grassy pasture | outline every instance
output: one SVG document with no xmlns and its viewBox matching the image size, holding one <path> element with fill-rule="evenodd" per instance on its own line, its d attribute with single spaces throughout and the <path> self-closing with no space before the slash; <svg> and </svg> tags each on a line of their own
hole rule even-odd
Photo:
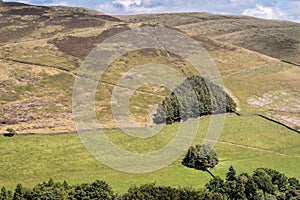
<svg viewBox="0 0 300 200">
<path fill-rule="evenodd" d="M 93 157 L 86 149 L 76 134 L 68 134 L 70 135 L 47 136 L 22 136 L 10 138 L 0 137 L 0 187 L 4 185 L 12 189 L 18 182 L 22 182 L 26 186 L 33 186 L 39 182 L 48 180 L 50 176 L 56 180 L 66 180 L 72 184 L 83 182 L 90 182 L 96 179 L 102 179 L 106 181 L 118 192 L 123 192 L 127 190 L 131 184 L 141 184 L 151 182 L 173 186 L 185 186 L 202 187 L 211 177 L 206 173 L 186 168 L 181 165 L 182 157 L 169 166 L 154 172 L 138 174 L 133 174 L 116 171 L 102 164 Z M 225 121 L 225 125 L 223 131 L 219 140 L 215 146 L 215 150 L 219 156 L 220 162 L 212 171 L 216 175 L 224 176 L 230 165 L 234 165 L 238 173 L 245 172 L 251 173 L 256 167 L 267 167 L 276 169 L 299 179 L 300 149 L 300 135 L 274 123 L 268 121 L 258 117 L 240 117 L 233 115 L 228 115 Z M 157 150 L 169 143 L 174 137 L 179 124 L 164 127 L 161 133 L 147 139 L 140 139 L 131 137 L 119 131 L 115 130 L 106 131 L 105 133 L 112 142 L 120 148 L 134 152 L 140 152 L 144 153 Z M 197 135 L 193 143 L 202 143 L 204 137 L 210 122 L 210 118 L 201 118 Z"/>
</svg>

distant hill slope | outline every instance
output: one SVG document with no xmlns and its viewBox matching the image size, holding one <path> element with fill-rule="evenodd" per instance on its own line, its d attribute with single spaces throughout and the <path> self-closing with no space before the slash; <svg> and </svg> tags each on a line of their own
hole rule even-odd
<svg viewBox="0 0 300 200">
<path fill-rule="evenodd" d="M 244 16 L 218 15 L 206 13 L 173 13 L 171 14 L 139 15 L 117 16 L 121 19 L 129 23 L 146 23 L 153 22 L 165 24 L 169 26 L 174 26 L 193 36 L 204 36 L 216 39 L 220 41 L 230 42 L 232 44 L 267 55 L 279 59 L 287 60 L 300 64 L 300 24 L 294 22 L 274 20 L 267 20 Z"/>
<path fill-rule="evenodd" d="M 91 50 L 99 43 L 113 35 L 132 28 L 143 26 L 148 24 L 168 27 L 185 32 L 198 41 L 210 54 L 224 79 L 225 85 L 237 102 L 241 113 L 264 113 L 282 121 L 294 127 L 300 126 L 299 117 L 300 110 L 298 101 L 299 87 L 299 67 L 280 62 L 281 58 L 295 63 L 299 57 L 299 39 L 297 35 L 300 25 L 294 22 L 265 20 L 242 16 L 215 15 L 206 13 L 192 13 L 122 16 L 111 16 L 95 11 L 83 8 L 57 6 L 53 7 L 41 6 L 35 6 L 19 3 L 2 2 L 0 8 L 0 133 L 9 127 L 15 128 L 19 133 L 47 133 L 75 131 L 72 115 L 72 94 L 73 84 L 79 67 Z M 147 49 L 135 52 L 130 52 L 113 63 L 99 84 L 96 107 L 100 122 L 105 128 L 114 127 L 110 105 L 111 93 L 119 78 L 134 66 L 151 62 L 161 63 L 170 65 L 186 75 L 194 74 L 190 65 L 176 55 L 167 56 L 166 52 Z M 132 118 L 141 124 L 150 122 L 147 117 L 152 104 L 160 102 L 162 95 L 167 95 L 168 91 L 156 86 L 146 85 L 136 91 L 133 95 L 130 107 Z M 267 104 L 260 102 L 266 94 L 269 99 Z M 283 104 L 287 97 L 289 102 L 288 106 Z M 272 80 L 274 73 L 276 78 Z"/>
</svg>

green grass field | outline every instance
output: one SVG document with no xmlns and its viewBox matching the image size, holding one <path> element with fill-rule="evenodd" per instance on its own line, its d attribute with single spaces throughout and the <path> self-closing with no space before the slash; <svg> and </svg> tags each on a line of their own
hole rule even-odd
<svg viewBox="0 0 300 200">
<path fill-rule="evenodd" d="M 42 181 L 46 181 L 51 177 L 59 181 L 66 180 L 72 184 L 87 182 L 91 182 L 98 178 L 107 181 L 116 192 L 124 192 L 133 184 L 140 184 L 152 182 L 159 184 L 174 186 L 184 186 L 203 187 L 210 179 L 209 174 L 204 172 L 186 168 L 181 165 L 182 157 L 169 166 L 160 170 L 148 173 L 138 174 L 125 173 L 116 171 L 102 164 L 93 157 L 89 153 L 81 142 L 77 134 L 71 134 L 67 135 L 45 136 L 21 136 L 10 138 L 0 137 L 0 187 L 4 185 L 12 190 L 17 183 L 21 182 L 24 186 L 31 187 Z M 275 169 L 280 171 L 291 177 L 300 178 L 299 168 L 300 164 L 300 135 L 281 126 L 258 117 L 240 117 L 233 115 L 227 115 L 224 128 L 221 136 L 214 149 L 217 153 L 221 162 L 211 171 L 216 175 L 224 176 L 230 165 L 233 165 L 239 173 L 244 172 L 250 172 L 259 167 L 266 167 Z M 124 134 L 120 131 L 111 130 L 106 132 L 107 135 L 114 144 L 121 148 L 136 152 L 147 152 L 156 150 L 162 147 L 172 140 L 179 125 L 166 126 L 161 133 L 147 139 L 137 139 Z M 211 118 L 202 118 L 200 122 L 197 136 L 193 143 L 201 143 L 208 127 Z"/>
</svg>

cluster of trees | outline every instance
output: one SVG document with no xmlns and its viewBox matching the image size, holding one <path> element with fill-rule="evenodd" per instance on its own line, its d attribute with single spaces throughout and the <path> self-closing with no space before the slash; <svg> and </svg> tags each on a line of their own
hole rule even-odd
<svg viewBox="0 0 300 200">
<path fill-rule="evenodd" d="M 8 191 L 3 187 L 0 193 L 0 200 L 5 200 L 77 200 L 82 199 L 87 200 L 154 200 L 225 200 L 224 195 L 216 193 L 211 192 L 205 189 L 183 188 L 175 188 L 167 186 L 158 186 L 154 183 L 137 186 L 132 186 L 124 195 L 119 195 L 113 192 L 107 183 L 98 180 L 90 184 L 82 184 L 74 186 L 70 186 L 64 181 L 63 183 L 55 182 L 51 179 L 49 181 L 38 185 L 32 189 L 25 188 L 20 184 L 17 185 L 13 194 L 9 189 Z"/>
<path fill-rule="evenodd" d="M 63 200 L 67 199 L 71 200 L 86 199 L 86 200 L 91 199 L 111 200 L 116 199 L 116 195 L 111 188 L 106 182 L 98 180 L 90 184 L 85 183 L 73 186 L 70 186 L 65 180 L 63 183 L 55 182 L 51 179 L 47 182 L 44 182 L 36 186 L 32 189 L 26 188 L 22 186 L 22 184 L 17 185 L 14 192 L 5 189 L 3 186 L 0 193 L 0 200 L 55 200 Z"/>
<path fill-rule="evenodd" d="M 218 176 L 213 179 L 208 183 L 207 182 L 206 187 L 210 192 L 217 193 L 224 195 L 227 199 L 234 200 L 300 200 L 300 186 L 299 181 L 295 178 L 287 178 L 284 174 L 272 169 L 263 168 L 259 168 L 254 171 L 252 175 L 246 174 L 248 173 L 243 173 L 238 176 L 237 177 L 235 169 L 231 166 L 226 176 L 226 180 L 224 180 Z"/>
<path fill-rule="evenodd" d="M 300 200 L 300 186 L 299 181 L 295 178 L 288 178 L 283 174 L 275 170 L 264 168 L 259 168 L 255 170 L 251 176 L 246 173 L 242 173 L 241 175 L 237 176 L 235 169 L 231 166 L 226 176 L 226 180 L 224 180 L 218 176 L 213 178 L 210 182 L 206 184 L 206 188 L 198 190 L 191 188 L 175 188 L 164 186 L 157 186 L 154 184 L 143 185 L 139 187 L 133 186 L 129 190 L 121 199 L 126 200 L 149 200 L 147 199 L 156 200 Z"/>
<path fill-rule="evenodd" d="M 177 122 L 184 121 L 190 118 L 196 118 L 200 116 L 206 115 L 223 113 L 235 111 L 236 105 L 230 96 L 225 92 L 223 88 L 215 84 L 207 79 L 197 75 L 189 77 L 175 89 L 170 95 L 166 97 L 158 107 L 154 116 L 153 121 L 158 124 L 163 123 L 171 124 Z"/>
<path fill-rule="evenodd" d="M 98 180 L 90 184 L 87 183 L 71 186 L 65 181 L 63 183 L 55 182 L 51 179 L 47 182 L 40 183 L 32 189 L 25 188 L 19 183 L 14 192 L 7 190 L 3 186 L 0 192 L 0 200 L 7 200 L 74 200 L 83 199 L 87 200 L 91 199 L 96 200 L 300 200 L 300 186 L 299 181 L 295 178 L 288 178 L 283 174 L 275 170 L 262 168 L 256 169 L 251 176 L 244 172 L 238 176 L 234 168 L 230 167 L 225 180 L 217 176 L 207 183 L 205 189 L 196 189 L 191 187 L 175 188 L 167 186 L 159 186 L 154 183 L 147 184 L 139 186 L 132 186 L 125 194 L 121 195 L 114 193 L 109 185 L 103 181 Z"/>
</svg>

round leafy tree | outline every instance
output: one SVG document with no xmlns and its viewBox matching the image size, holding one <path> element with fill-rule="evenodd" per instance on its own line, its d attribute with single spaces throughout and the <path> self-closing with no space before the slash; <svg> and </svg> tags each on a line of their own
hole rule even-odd
<svg viewBox="0 0 300 200">
<path fill-rule="evenodd" d="M 205 145 L 200 146 L 202 145 L 191 146 L 188 151 L 185 157 L 182 162 L 183 165 L 187 167 L 208 172 L 213 178 L 214 176 L 209 170 L 214 167 L 218 164 L 218 160 L 217 155 L 212 149 L 209 145 L 207 145 L 203 144 Z"/>
</svg>

